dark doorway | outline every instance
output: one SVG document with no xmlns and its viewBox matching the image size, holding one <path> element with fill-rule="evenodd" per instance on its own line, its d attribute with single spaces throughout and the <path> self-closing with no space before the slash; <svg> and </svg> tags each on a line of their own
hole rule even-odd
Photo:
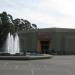
<svg viewBox="0 0 75 75">
<path fill-rule="evenodd" d="M 49 46 L 50 42 L 48 41 L 40 41 L 41 46 L 41 50 L 43 54 L 44 53 L 48 54 Z"/>
</svg>

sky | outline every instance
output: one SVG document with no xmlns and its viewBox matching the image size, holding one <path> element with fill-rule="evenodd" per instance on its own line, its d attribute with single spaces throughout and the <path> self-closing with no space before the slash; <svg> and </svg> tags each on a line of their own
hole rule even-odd
<svg viewBox="0 0 75 75">
<path fill-rule="evenodd" d="M 14 19 L 17 18 L 22 18 L 27 20 L 34 24 L 36 24 L 38 28 L 56 28 L 54 27 L 59 28 L 74 28 L 75 30 L 75 0 L 0 0 L 0 13 L 3 13 L 1 12 L 6 11 L 7 13 L 12 15 Z"/>
</svg>

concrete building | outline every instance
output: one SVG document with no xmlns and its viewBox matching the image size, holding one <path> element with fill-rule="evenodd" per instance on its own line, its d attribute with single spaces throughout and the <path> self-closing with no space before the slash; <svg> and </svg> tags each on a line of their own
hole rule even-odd
<svg viewBox="0 0 75 75">
<path fill-rule="evenodd" d="M 75 54 L 75 29 L 71 29 L 57 28 L 45 28 L 43 29 L 39 29 L 35 30 L 25 31 L 19 32 L 20 42 L 20 46 L 21 52 L 32 51 L 37 51 L 39 53 L 50 53 L 52 51 L 57 53 L 58 54 Z"/>
</svg>

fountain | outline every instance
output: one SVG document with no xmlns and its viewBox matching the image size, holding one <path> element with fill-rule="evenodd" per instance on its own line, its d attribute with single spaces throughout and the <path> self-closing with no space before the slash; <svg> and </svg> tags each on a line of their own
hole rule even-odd
<svg viewBox="0 0 75 75">
<path fill-rule="evenodd" d="M 52 58 L 52 55 L 44 54 L 31 54 L 31 52 L 28 56 L 27 54 L 25 55 L 20 55 L 20 50 L 19 43 L 19 38 L 17 33 L 14 34 L 16 35 L 12 35 L 9 31 L 7 38 L 5 46 L 5 53 L 0 56 L 0 61 L 1 59 L 4 60 L 2 59 L 7 60 L 28 60 L 37 59 L 41 59 Z M 18 53 L 19 55 L 15 55 Z"/>
<path fill-rule="evenodd" d="M 1 59 L 4 60 L 2 59 L 7 60 L 32 60 L 35 59 L 33 60 L 38 59 L 43 59 L 52 58 L 52 55 L 44 54 L 38 54 L 32 53 L 26 54 L 28 53 L 24 54 L 21 54 L 20 52 L 19 39 L 18 34 L 16 33 L 12 34 L 9 32 L 7 36 L 7 40 L 6 41 L 4 49 L 5 47 L 5 53 L 2 53 L 0 56 L 0 61 Z"/>
<path fill-rule="evenodd" d="M 11 33 L 10 35 L 10 32 L 9 32 L 7 37 L 6 44 L 6 48 L 5 48 L 7 53 L 14 54 L 21 52 L 20 51 L 19 42 L 19 38 L 17 32 L 14 37 Z"/>
</svg>

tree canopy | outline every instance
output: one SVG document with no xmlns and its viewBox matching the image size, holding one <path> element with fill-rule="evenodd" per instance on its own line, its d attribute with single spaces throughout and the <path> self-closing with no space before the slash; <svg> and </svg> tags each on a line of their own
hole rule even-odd
<svg viewBox="0 0 75 75">
<path fill-rule="evenodd" d="M 28 31 L 32 29 L 37 29 L 37 25 L 36 24 L 32 24 L 27 20 L 17 18 L 13 20 L 13 19 L 12 15 L 8 14 L 6 13 L 8 12 L 3 11 L 5 12 L 0 13 L 0 46 L 2 46 L 4 40 L 6 40 L 6 37 L 9 31 L 11 34 L 12 34 L 18 31 L 24 31 L 24 30 Z"/>
</svg>

